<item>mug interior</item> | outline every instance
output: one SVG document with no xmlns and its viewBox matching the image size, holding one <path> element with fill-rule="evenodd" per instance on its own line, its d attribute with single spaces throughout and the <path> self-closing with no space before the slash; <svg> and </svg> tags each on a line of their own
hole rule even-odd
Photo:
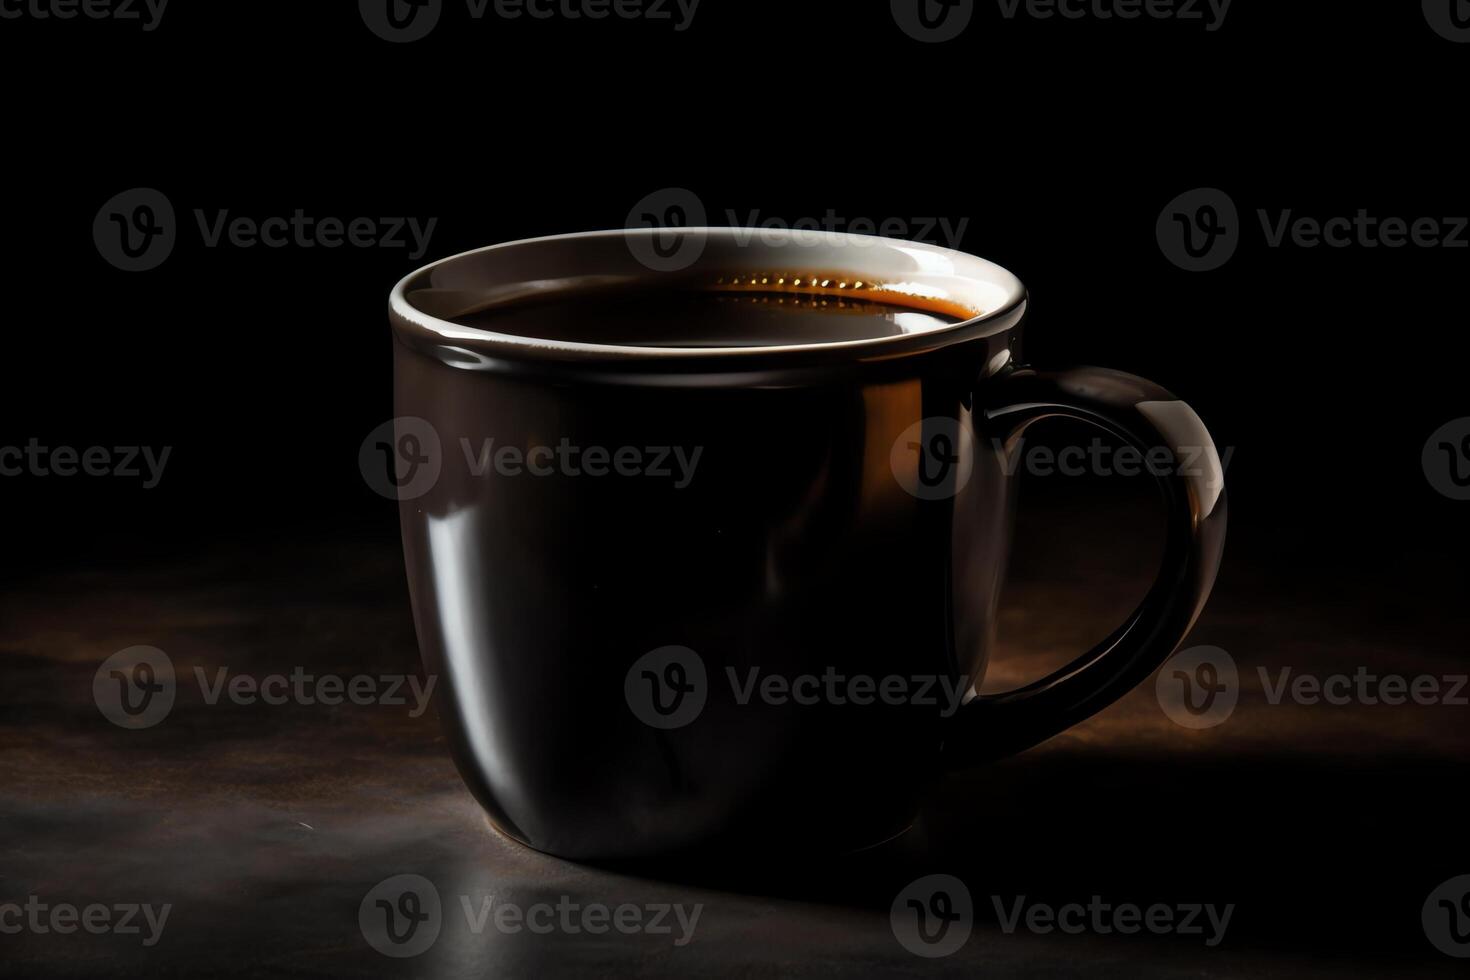
<svg viewBox="0 0 1470 980">
<path fill-rule="evenodd" d="M 647 346 L 612 335 L 594 342 L 503 333 L 454 320 L 501 306 L 531 302 L 566 290 L 613 289 L 643 283 L 729 282 L 751 277 L 797 276 L 817 280 L 824 295 L 901 303 L 907 300 L 952 311 L 953 323 L 925 331 L 937 342 L 976 335 L 978 326 L 1001 319 L 1024 301 L 1024 289 L 1014 275 L 985 259 L 937 246 L 880 237 L 789 229 L 693 228 L 642 228 L 563 235 L 495 245 L 443 259 L 410 274 L 395 287 L 389 303 L 397 327 L 500 355 L 560 353 L 582 357 L 697 357 L 870 346 L 899 343 L 905 336 L 782 343 L 774 346 Z"/>
</svg>

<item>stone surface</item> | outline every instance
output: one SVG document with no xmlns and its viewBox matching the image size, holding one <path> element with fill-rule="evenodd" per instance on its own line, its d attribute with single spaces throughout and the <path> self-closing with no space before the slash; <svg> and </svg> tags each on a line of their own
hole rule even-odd
<svg viewBox="0 0 1470 980">
<path fill-rule="evenodd" d="M 207 704 L 193 674 L 335 673 L 380 675 L 416 670 L 417 659 L 395 540 L 281 546 L 137 569 L 49 574 L 11 587 L 0 601 L 0 902 L 171 904 L 161 941 L 148 948 L 140 935 L 0 933 L 0 960 L 7 975 L 540 977 L 566 975 L 1297 977 L 1339 975 L 1446 976 L 1461 966 L 1425 941 L 1419 909 L 1435 885 L 1470 868 L 1459 801 L 1470 745 L 1465 707 L 1270 705 L 1256 668 L 1323 674 L 1366 668 L 1412 674 L 1465 672 L 1463 644 L 1432 593 L 1274 572 L 1269 543 L 1246 534 L 1229 555 L 1216 596 L 1190 640 L 1231 650 L 1243 676 L 1239 707 L 1225 725 L 1188 732 L 1165 717 L 1149 684 L 1084 725 L 1020 757 L 950 778 L 935 788 L 918 827 L 882 850 L 813 867 L 615 869 L 580 866 L 525 850 L 495 834 L 458 780 L 432 710 L 414 718 L 407 706 Z M 1153 560 L 1149 546 L 1128 547 L 1132 517 L 1085 537 L 1081 506 L 1023 519 L 991 688 L 1034 677 L 1100 638 L 1141 593 Z M 1029 903 L 1234 904 L 1224 941 L 1211 948 L 1202 936 L 1005 932 L 1001 920 L 1021 897 Z M 177 704 L 159 726 L 128 732 L 103 719 L 92 699 L 92 676 L 108 654 L 141 643 L 167 650 L 181 674 Z M 671 934 L 472 929 L 460 900 L 477 910 L 490 894 L 495 904 L 701 907 L 689 942 L 671 914 Z M 976 906 L 974 933 L 956 954 L 932 960 L 908 953 L 890 928 L 889 905 L 908 882 L 932 872 L 962 878 Z M 380 880 L 412 873 L 431 880 L 444 905 L 439 939 L 415 959 L 392 960 L 371 949 L 359 927 L 358 906 Z"/>
</svg>

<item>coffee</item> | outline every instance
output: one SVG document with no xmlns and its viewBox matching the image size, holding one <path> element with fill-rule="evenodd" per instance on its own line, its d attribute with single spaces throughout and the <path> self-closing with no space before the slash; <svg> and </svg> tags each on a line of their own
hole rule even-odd
<svg viewBox="0 0 1470 980">
<path fill-rule="evenodd" d="M 554 341 L 655 348 L 763 347 L 859 341 L 939 330 L 975 317 L 981 313 L 948 299 L 920 295 L 904 287 L 837 273 L 735 273 L 669 281 L 557 286 L 531 296 L 449 316 L 456 323 L 505 335 Z"/>
</svg>

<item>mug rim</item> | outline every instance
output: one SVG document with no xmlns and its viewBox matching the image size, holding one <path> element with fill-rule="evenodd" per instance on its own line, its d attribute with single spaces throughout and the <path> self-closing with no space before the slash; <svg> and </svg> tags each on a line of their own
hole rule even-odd
<svg viewBox="0 0 1470 980">
<path fill-rule="evenodd" d="M 436 350 L 453 364 L 468 358 L 498 362 L 536 360 L 619 363 L 656 361 L 660 369 L 679 371 L 681 364 L 698 371 L 719 370 L 753 358 L 806 360 L 813 356 L 835 355 L 845 360 L 868 361 L 933 350 L 968 340 L 993 336 L 1015 325 L 1029 300 L 1020 279 L 1000 265 L 970 253 L 933 244 L 874 235 L 795 229 L 692 226 L 675 229 L 658 227 L 611 229 L 541 236 L 493 244 L 445 256 L 411 271 L 396 283 L 389 296 L 390 320 L 396 333 L 413 342 L 411 346 Z M 1003 300 L 973 317 L 932 330 L 882 337 L 814 343 L 746 346 L 666 347 L 592 343 L 506 334 L 460 324 L 423 311 L 408 300 L 408 286 L 452 264 L 528 246 L 564 242 L 647 238 L 672 231 L 703 235 L 706 241 L 739 242 L 741 236 L 816 237 L 830 247 L 864 244 L 906 253 L 939 257 L 951 264 L 957 278 L 1002 291 Z M 649 279 L 657 279 L 658 270 L 648 269 Z"/>
</svg>

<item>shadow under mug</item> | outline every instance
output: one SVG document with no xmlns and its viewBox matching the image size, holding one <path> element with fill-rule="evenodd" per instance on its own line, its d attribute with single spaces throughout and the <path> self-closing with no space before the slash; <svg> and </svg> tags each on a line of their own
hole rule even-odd
<svg viewBox="0 0 1470 980">
<path fill-rule="evenodd" d="M 1155 383 L 1098 367 L 1046 372 L 1017 363 L 1026 292 L 1009 272 L 952 249 L 863 236 L 690 228 L 599 232 L 514 242 L 446 258 L 408 276 L 391 293 L 396 402 L 392 454 L 416 633 L 461 774 L 498 829 L 533 848 L 572 859 L 643 859 L 697 853 L 839 853 L 887 841 L 912 824 L 923 789 L 937 775 L 1025 749 L 1094 714 L 1149 676 L 1186 635 L 1205 602 L 1219 564 L 1227 517 L 1222 471 L 1211 438 L 1194 412 Z M 1168 517 L 1162 571 L 1137 610 L 1105 641 L 1046 678 L 1000 696 L 977 695 L 992 642 L 1010 535 L 1014 468 L 1007 463 L 1027 425 L 1050 415 L 1087 421 L 1139 450 L 1203 460 L 1156 476 Z M 648 348 L 513 337 L 450 323 L 447 310 L 567 286 L 797 267 L 838 270 L 951 299 L 984 314 L 939 330 L 862 341 L 747 348 Z M 549 455 L 573 446 L 586 469 Z"/>
</svg>

